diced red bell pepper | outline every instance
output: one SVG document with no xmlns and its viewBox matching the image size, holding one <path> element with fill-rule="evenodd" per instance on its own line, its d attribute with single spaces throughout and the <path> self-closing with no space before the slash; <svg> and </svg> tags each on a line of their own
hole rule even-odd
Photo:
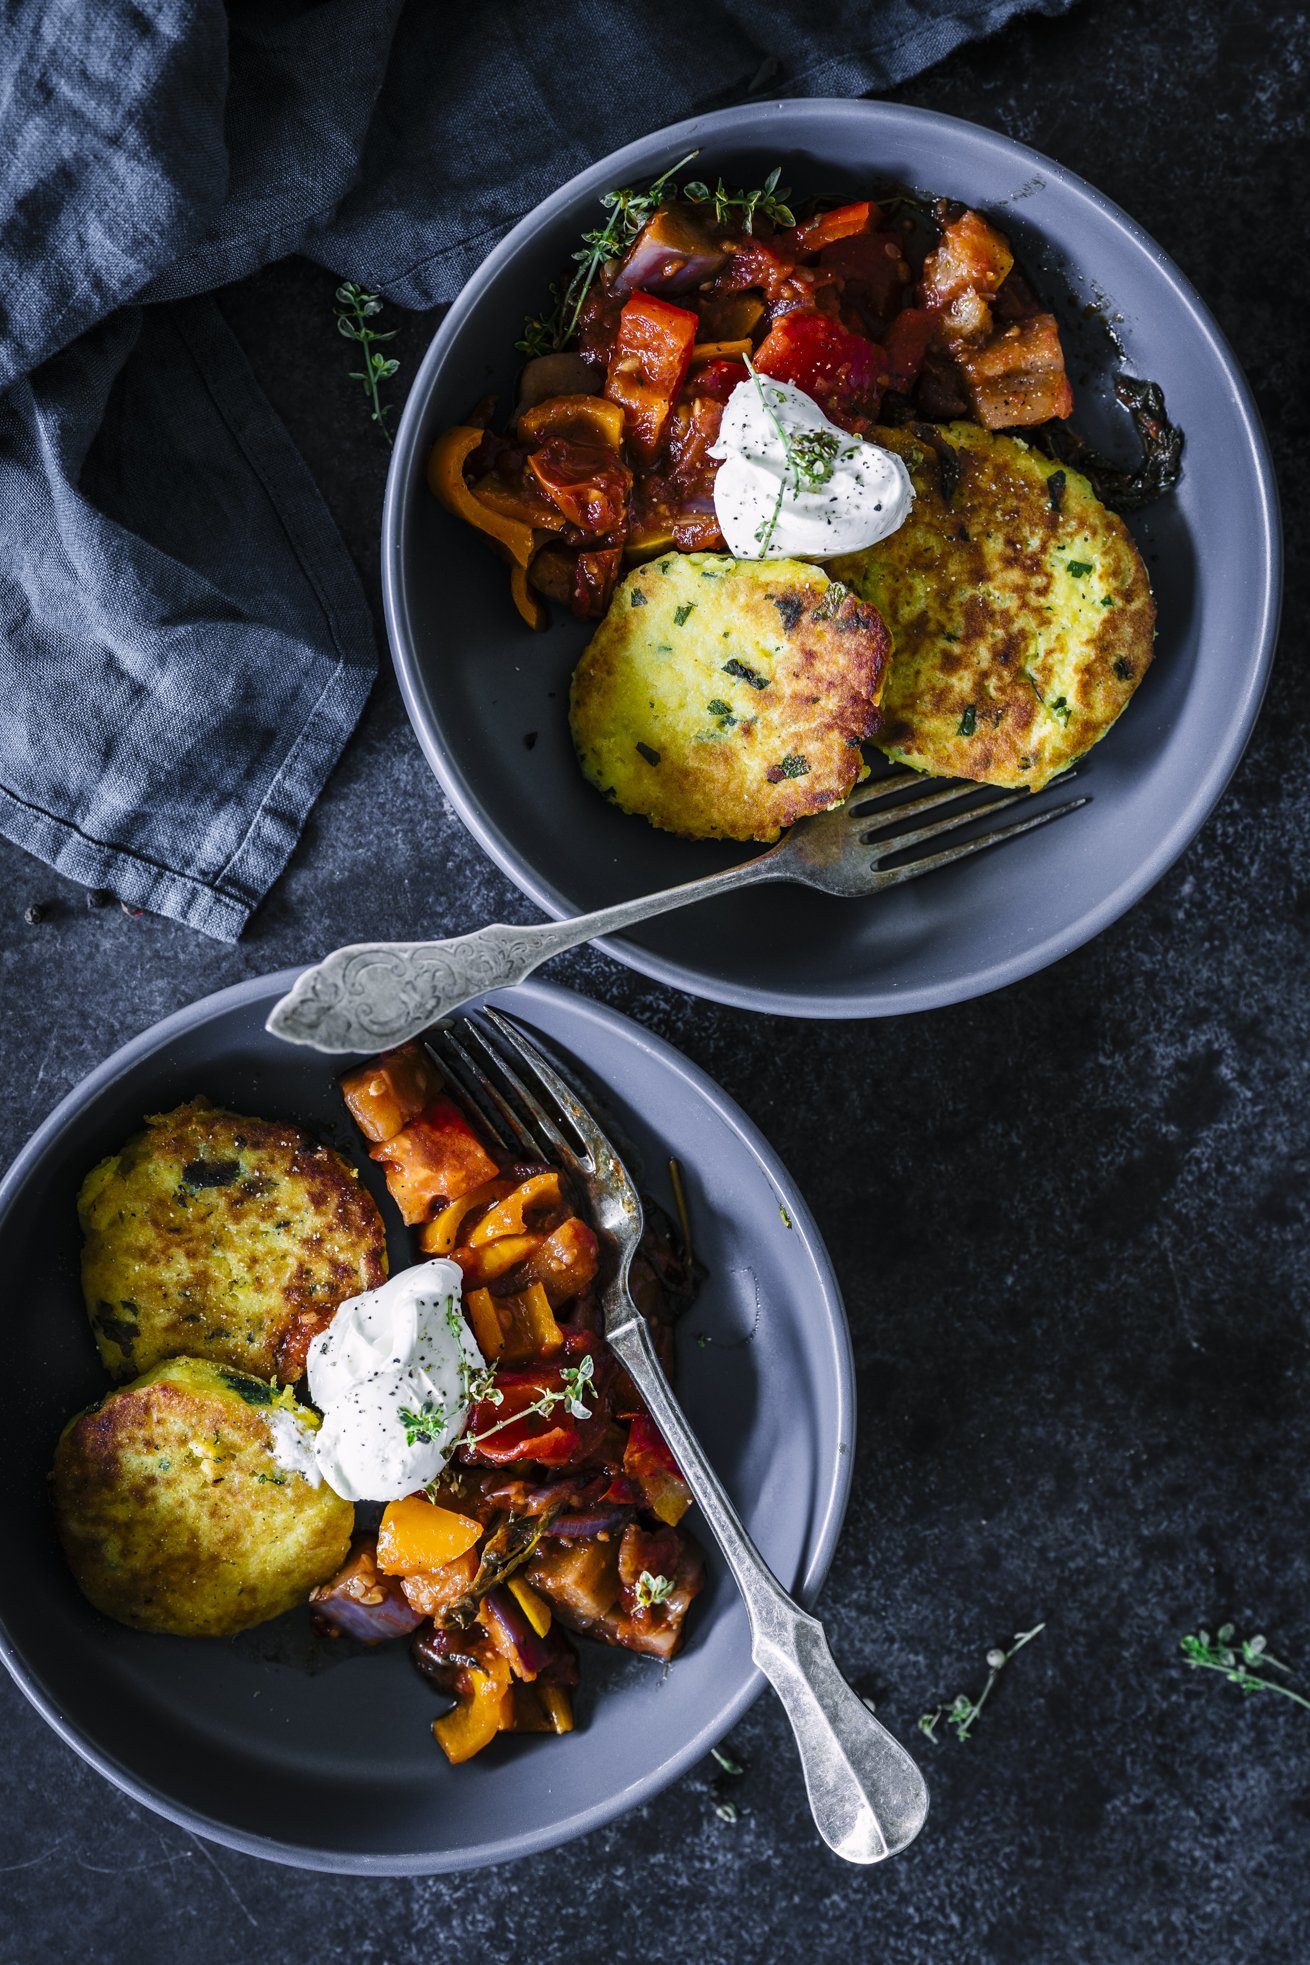
<svg viewBox="0 0 1310 1965">
<path fill-rule="evenodd" d="M 649 461 L 658 451 L 667 418 L 686 378 L 699 329 L 697 313 L 639 291 L 631 294 L 622 309 L 604 393 L 624 409 L 628 439 L 640 456 Z"/>
<path fill-rule="evenodd" d="M 653 1420 L 642 1413 L 633 1419 L 623 1462 L 623 1473 L 635 1481 L 641 1490 L 646 1506 L 664 1522 L 674 1526 L 691 1505 L 692 1496 L 668 1447 Z"/>
<path fill-rule="evenodd" d="M 370 1157 L 386 1166 L 388 1186 L 408 1225 L 428 1219 L 437 1200 L 449 1201 L 496 1176 L 498 1169 L 461 1111 L 450 1099 L 440 1095 L 394 1137 L 370 1147 Z"/>
<path fill-rule="evenodd" d="M 573 525 L 598 538 L 624 526 L 633 473 L 614 451 L 595 444 L 578 442 L 554 435 L 528 457 L 528 469 L 545 494 Z"/>
<path fill-rule="evenodd" d="M 780 236 L 778 243 L 792 250 L 798 258 L 811 257 L 833 242 L 866 232 L 881 222 L 880 208 L 873 202 L 857 202 L 837 208 L 802 223 Z"/>
<path fill-rule="evenodd" d="M 925 355 L 936 330 L 936 319 L 929 310 L 918 308 L 904 308 L 892 321 L 885 337 L 885 345 L 889 374 L 889 387 L 902 394 L 908 393 L 917 377 Z"/>
<path fill-rule="evenodd" d="M 798 311 L 786 314 L 774 324 L 756 354 L 755 365 L 760 372 L 804 390 L 837 422 L 855 416 L 875 418 L 886 380 L 887 362 L 882 348 L 828 316 Z"/>
<path fill-rule="evenodd" d="M 494 1385 L 502 1396 L 499 1406 L 489 1401 L 475 1402 L 470 1414 L 467 1443 L 460 1449 L 464 1458 L 481 1464 L 502 1465 L 525 1459 L 558 1466 L 579 1462 L 595 1447 L 608 1424 L 602 1388 L 591 1381 L 594 1391 L 588 1391 L 581 1401 L 590 1408 L 586 1419 L 570 1413 L 563 1402 L 554 1403 L 546 1414 L 534 1409 L 547 1392 L 564 1392 L 563 1366 L 499 1370 Z"/>
</svg>

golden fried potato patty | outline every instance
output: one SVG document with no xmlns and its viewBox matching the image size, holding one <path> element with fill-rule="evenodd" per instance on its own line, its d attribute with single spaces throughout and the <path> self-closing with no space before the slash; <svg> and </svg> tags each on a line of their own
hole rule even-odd
<svg viewBox="0 0 1310 1965">
<path fill-rule="evenodd" d="M 268 1383 L 200 1359 L 178 1358 L 158 1366 L 67 1424 L 56 1449 L 51 1485 L 59 1536 L 79 1587 L 98 1610 L 134 1628 L 190 1636 L 228 1636 L 289 1610 L 339 1567 L 349 1549 L 355 1510 L 324 1484 L 315 1485 L 294 1463 L 313 1461 L 309 1447 L 318 1417 Z"/>
<path fill-rule="evenodd" d="M 103 1361 L 114 1378 L 125 1379 L 172 1355 L 204 1356 L 289 1384 L 302 1375 L 307 1344 L 345 1299 L 385 1280 L 385 1231 L 376 1205 L 348 1163 L 292 1125 L 234 1114 L 199 1098 L 147 1121 L 144 1130 L 92 1169 L 81 1188 L 82 1280 L 90 1321 Z"/>
<path fill-rule="evenodd" d="M 931 774 L 1037 789 L 1099 741 L 1123 710 L 1153 657 L 1154 608 L 1145 567 L 1122 521 L 1103 506 L 1082 474 L 1046 458 L 1015 437 L 956 422 L 933 432 L 917 426 L 877 432 L 878 441 L 902 455 L 916 487 L 914 511 L 899 530 L 871 548 L 833 561 L 828 569 L 881 611 L 891 632 L 893 653 L 877 743 L 890 756 Z"/>
<path fill-rule="evenodd" d="M 742 561 L 711 554 L 668 555 L 635 570 L 623 581 L 574 674 L 571 693 L 571 729 L 583 772 L 607 798 L 662 829 L 690 837 L 773 840 L 794 820 L 839 805 L 865 771 L 859 744 L 875 731 L 890 642 L 880 616 L 813 565 L 795 560 Z"/>
</svg>

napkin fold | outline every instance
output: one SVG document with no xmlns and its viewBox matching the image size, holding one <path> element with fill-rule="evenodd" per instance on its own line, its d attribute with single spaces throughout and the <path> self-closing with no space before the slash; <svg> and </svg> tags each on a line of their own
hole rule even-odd
<svg viewBox="0 0 1310 1965">
<path fill-rule="evenodd" d="M 756 95 L 858 94 L 891 86 L 1022 11 L 1064 12 L 1073 0 L 743 0 L 555 0 L 461 7 L 421 0 L 0 0 L 0 618 L 0 832 L 73 879 L 232 941 L 280 872 L 362 708 L 377 665 L 369 607 L 327 507 L 213 300 L 214 291 L 293 251 L 408 308 L 449 302 L 501 232 L 561 181 L 606 151 L 670 120 Z"/>
</svg>

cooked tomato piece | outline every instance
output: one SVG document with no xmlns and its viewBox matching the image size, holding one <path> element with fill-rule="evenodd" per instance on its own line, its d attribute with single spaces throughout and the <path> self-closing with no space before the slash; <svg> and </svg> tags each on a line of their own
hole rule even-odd
<svg viewBox="0 0 1310 1965">
<path fill-rule="evenodd" d="M 884 349 L 823 314 L 789 313 L 773 325 L 754 358 L 758 371 L 806 391 L 836 422 L 875 417 L 888 372 Z"/>
<path fill-rule="evenodd" d="M 571 603 L 573 613 L 582 619 L 601 619 L 608 609 L 622 567 L 622 547 L 614 547 L 581 552 L 575 561 Z"/>
<path fill-rule="evenodd" d="M 894 317 L 885 336 L 890 388 L 902 394 L 908 393 L 916 379 L 936 329 L 935 317 L 928 309 L 904 308 Z"/>
<path fill-rule="evenodd" d="M 840 275 L 843 299 L 851 303 L 875 333 L 880 333 L 902 303 L 912 275 L 904 257 L 903 240 L 897 232 L 865 231 L 825 246 L 820 255 L 819 265 Z"/>
<path fill-rule="evenodd" d="M 633 474 L 616 452 L 597 444 L 581 443 L 562 437 L 551 437 L 528 458 L 528 469 L 545 494 L 573 525 L 596 537 L 620 530 L 624 524 Z"/>
<path fill-rule="evenodd" d="M 388 1186 L 409 1226 L 429 1218 L 437 1201 L 448 1201 L 495 1177 L 498 1170 L 457 1105 L 447 1097 L 439 1096 L 393 1138 L 370 1147 L 370 1157 L 386 1166 Z"/>
<path fill-rule="evenodd" d="M 654 457 L 663 435 L 665 423 L 685 379 L 700 326 L 694 311 L 673 305 L 653 295 L 639 291 L 632 293 L 622 307 L 604 393 L 623 407 L 629 440 L 638 454 L 648 459 Z"/>
<path fill-rule="evenodd" d="M 696 396 L 725 404 L 737 384 L 749 378 L 743 360 L 718 358 L 706 363 L 694 372 L 692 383 Z"/>
</svg>

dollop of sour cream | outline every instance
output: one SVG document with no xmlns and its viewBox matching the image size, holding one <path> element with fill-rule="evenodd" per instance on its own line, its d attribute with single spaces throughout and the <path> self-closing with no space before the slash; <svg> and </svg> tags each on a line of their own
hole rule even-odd
<svg viewBox="0 0 1310 1965">
<path fill-rule="evenodd" d="M 484 1370 L 484 1360 L 461 1311 L 462 1272 L 453 1261 L 438 1257 L 398 1273 L 381 1286 L 341 1303 L 330 1325 L 311 1342 L 308 1357 L 308 1390 L 323 1419 L 315 1441 L 316 1462 L 328 1485 L 346 1500 L 383 1502 L 405 1496 L 435 1478 L 442 1470 L 468 1418 L 470 1380 Z"/>
<path fill-rule="evenodd" d="M 833 424 L 813 398 L 796 386 L 753 374 L 734 389 L 725 406 L 719 436 L 708 455 L 720 461 L 714 487 L 715 512 L 728 549 L 737 559 L 826 558 L 867 547 L 897 530 L 911 511 L 915 491 L 905 466 L 898 456 Z"/>
<path fill-rule="evenodd" d="M 291 1408 L 273 1403 L 264 1411 L 270 1434 L 270 1451 L 279 1469 L 300 1475 L 316 1488 L 322 1484 L 322 1476 L 318 1463 L 316 1449 L 316 1430 L 313 1415 L 300 1408 Z"/>
</svg>

